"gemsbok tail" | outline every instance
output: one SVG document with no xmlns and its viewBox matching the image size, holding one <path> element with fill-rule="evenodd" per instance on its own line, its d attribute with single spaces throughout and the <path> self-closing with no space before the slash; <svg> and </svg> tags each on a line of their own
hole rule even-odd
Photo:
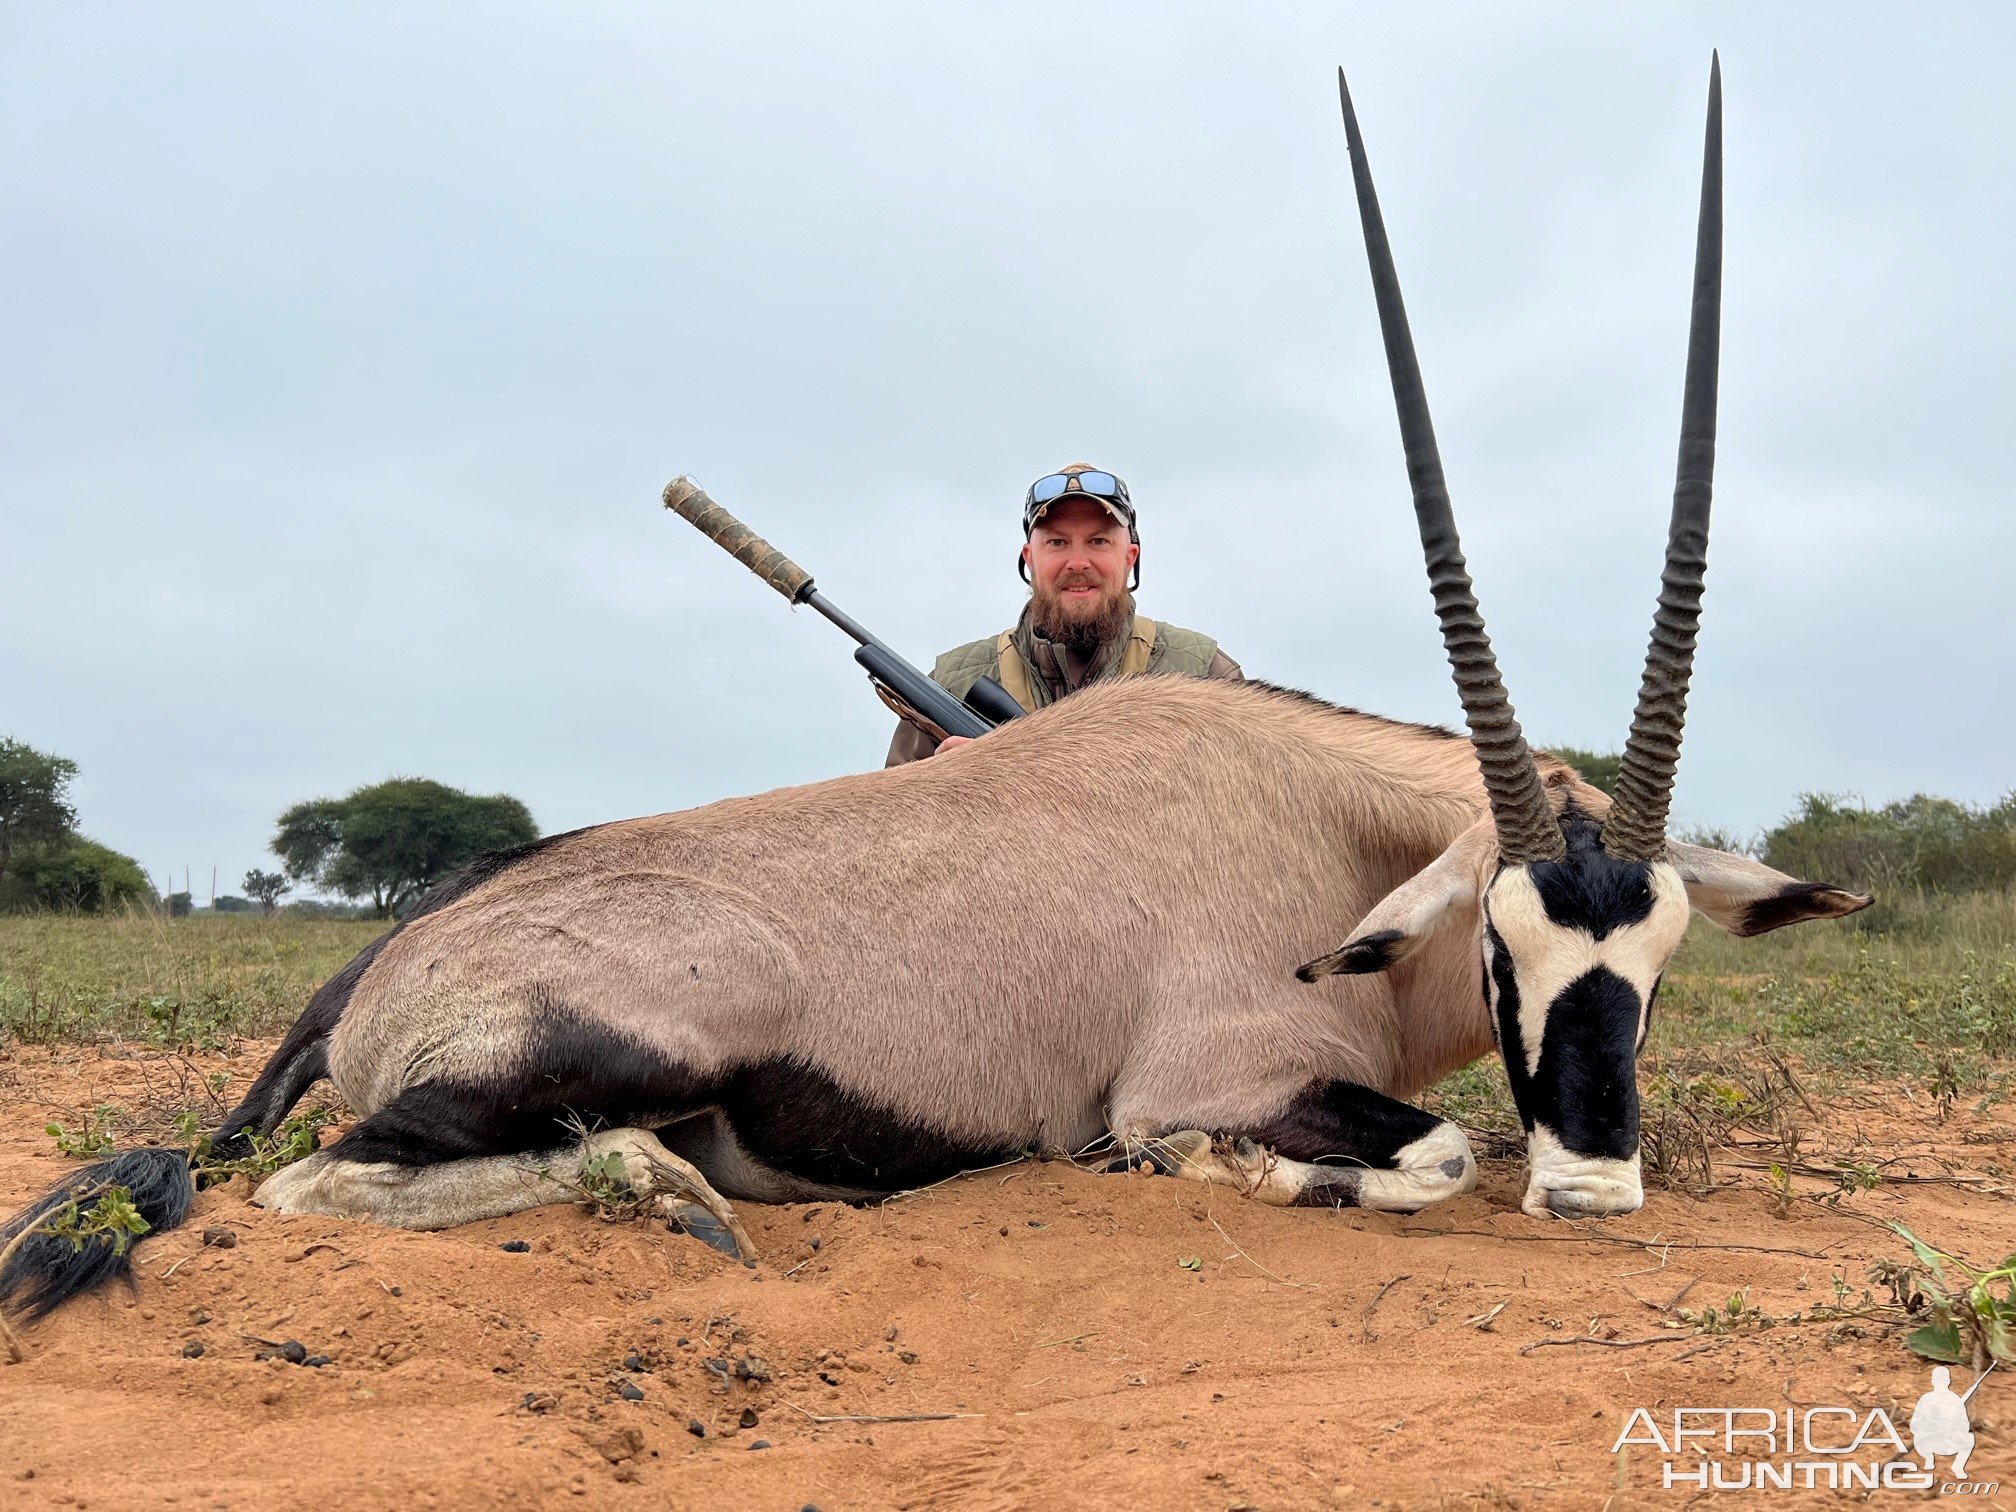
<svg viewBox="0 0 2016 1512">
<path fill-rule="evenodd" d="M 69 1175 L 0 1228 L 0 1249 L 9 1252 L 0 1270 L 0 1307 L 36 1320 L 72 1298 L 117 1277 L 130 1277 L 130 1247 L 108 1233 L 73 1239 L 47 1230 L 45 1226 L 73 1201 L 83 1211 L 108 1190 L 123 1187 L 151 1233 L 173 1228 L 185 1220 L 195 1198 L 189 1152 L 177 1149 L 147 1148 L 118 1155 Z"/>
<path fill-rule="evenodd" d="M 69 1300 L 119 1277 L 131 1282 L 130 1247 L 125 1233 L 70 1234 L 47 1231 L 72 1201 L 83 1214 L 108 1190 L 122 1188 L 147 1226 L 142 1237 L 171 1230 L 186 1221 L 195 1197 L 194 1151 L 157 1147 L 129 1151 L 71 1173 L 0 1227 L 0 1310 L 16 1311 L 32 1322 Z M 241 1102 L 202 1147 L 206 1159 L 230 1159 L 250 1153 L 252 1134 L 270 1135 L 313 1082 L 327 1072 L 327 1043 L 359 975 L 377 950 L 375 944 L 319 990 Z"/>
</svg>

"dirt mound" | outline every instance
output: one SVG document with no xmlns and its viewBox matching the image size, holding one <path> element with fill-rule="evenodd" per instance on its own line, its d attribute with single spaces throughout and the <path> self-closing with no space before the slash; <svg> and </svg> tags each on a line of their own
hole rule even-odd
<svg viewBox="0 0 2016 1512">
<path fill-rule="evenodd" d="M 1871 1260 L 1908 1258 L 1888 1219 L 1958 1252 L 1991 1259 L 2010 1249 L 2016 1222 L 1996 1183 L 1947 1179 L 2007 1162 L 2016 1128 L 2001 1111 L 1938 1123 L 1930 1106 L 1874 1097 L 1825 1110 L 1914 1177 L 1825 1204 L 1724 1164 L 1725 1186 L 1701 1202 L 1655 1191 L 1641 1213 L 1605 1224 L 1537 1223 L 1516 1212 L 1524 1176 L 1515 1162 L 1486 1161 L 1480 1192 L 1414 1217 L 1267 1209 L 1196 1183 L 1020 1163 L 875 1206 L 743 1207 L 763 1260 L 752 1270 L 651 1223 L 612 1224 L 564 1206 L 433 1235 L 259 1212 L 233 1187 L 204 1194 L 187 1226 L 139 1246 L 139 1291 L 91 1298 L 26 1331 L 29 1361 L 0 1368 L 0 1507 L 137 1508 L 804 1507 L 1231 1507 L 1665 1504 L 1657 1450 L 1610 1451 L 1632 1409 L 1682 1405 L 1883 1407 L 1901 1427 L 1928 1378 L 1882 1315 L 1808 1321 L 1843 1277 L 1856 1310 Z M 238 1057 L 167 1061 L 72 1049 L 0 1059 L 0 1208 L 10 1210 L 69 1169 L 42 1128 L 107 1102 L 131 1109 L 221 1070 L 239 1092 L 270 1046 L 246 1043 Z M 2006 1393 L 1992 1381 L 1975 1400 L 1977 1477 L 2015 1480 Z M 1772 1493 L 1775 1507 L 1837 1500 L 1824 1491 Z M 1679 1311 L 1713 1309 L 1728 1321 L 1709 1332 Z"/>
</svg>

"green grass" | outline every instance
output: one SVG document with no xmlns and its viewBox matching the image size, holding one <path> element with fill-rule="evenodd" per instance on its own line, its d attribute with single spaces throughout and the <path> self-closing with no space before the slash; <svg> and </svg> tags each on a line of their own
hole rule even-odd
<svg viewBox="0 0 2016 1512">
<path fill-rule="evenodd" d="M 313 990 L 387 927 L 383 922 L 230 915 L 173 920 L 138 913 L 119 919 L 53 915 L 0 917 L 0 1038 L 40 1044 L 63 1039 L 137 1038 L 164 1045 L 216 1046 L 232 1035 L 268 1035 L 283 1029 L 304 1008 Z"/>
</svg>

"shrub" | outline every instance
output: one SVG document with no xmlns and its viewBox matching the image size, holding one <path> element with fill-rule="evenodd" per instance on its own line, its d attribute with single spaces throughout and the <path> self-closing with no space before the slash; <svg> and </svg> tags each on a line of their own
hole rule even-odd
<svg viewBox="0 0 2016 1512">
<path fill-rule="evenodd" d="M 129 904 L 148 904 L 154 900 L 154 890 L 135 860 L 74 833 L 56 840 L 24 845 L 17 849 L 5 880 L 5 903 L 16 910 L 48 910 L 93 913 L 115 912 Z"/>
</svg>

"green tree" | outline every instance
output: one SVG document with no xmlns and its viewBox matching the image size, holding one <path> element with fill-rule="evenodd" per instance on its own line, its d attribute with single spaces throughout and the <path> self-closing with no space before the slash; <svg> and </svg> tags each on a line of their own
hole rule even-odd
<svg viewBox="0 0 2016 1512">
<path fill-rule="evenodd" d="M 396 778 L 357 790 L 341 800 L 319 799 L 299 804 L 282 813 L 272 849 L 282 859 L 287 876 L 353 898 L 369 898 L 378 918 L 400 915 L 427 890 L 484 853 L 531 842 L 538 833 L 526 805 L 509 795 L 475 796 L 426 779 Z"/>
<path fill-rule="evenodd" d="M 1605 792 L 1613 794 L 1622 761 L 1621 753 L 1598 753 L 1574 747 L 1552 747 L 1548 752 L 1574 767 L 1585 781 Z"/>
<path fill-rule="evenodd" d="M 131 903 L 150 903 L 154 897 L 153 889 L 136 860 L 81 836 L 67 833 L 58 839 L 25 843 L 17 851 L 5 891 L 16 906 L 90 913 L 110 912 Z"/>
<path fill-rule="evenodd" d="M 17 847 L 34 842 L 53 842 L 70 833 L 76 814 L 64 791 L 79 771 L 74 762 L 35 749 L 11 738 L 0 737 L 0 879 L 4 879 Z"/>
<path fill-rule="evenodd" d="M 270 916 L 282 897 L 291 889 L 291 885 L 282 873 L 251 869 L 245 875 L 242 885 L 247 896 L 259 904 L 263 914 Z"/>
</svg>

